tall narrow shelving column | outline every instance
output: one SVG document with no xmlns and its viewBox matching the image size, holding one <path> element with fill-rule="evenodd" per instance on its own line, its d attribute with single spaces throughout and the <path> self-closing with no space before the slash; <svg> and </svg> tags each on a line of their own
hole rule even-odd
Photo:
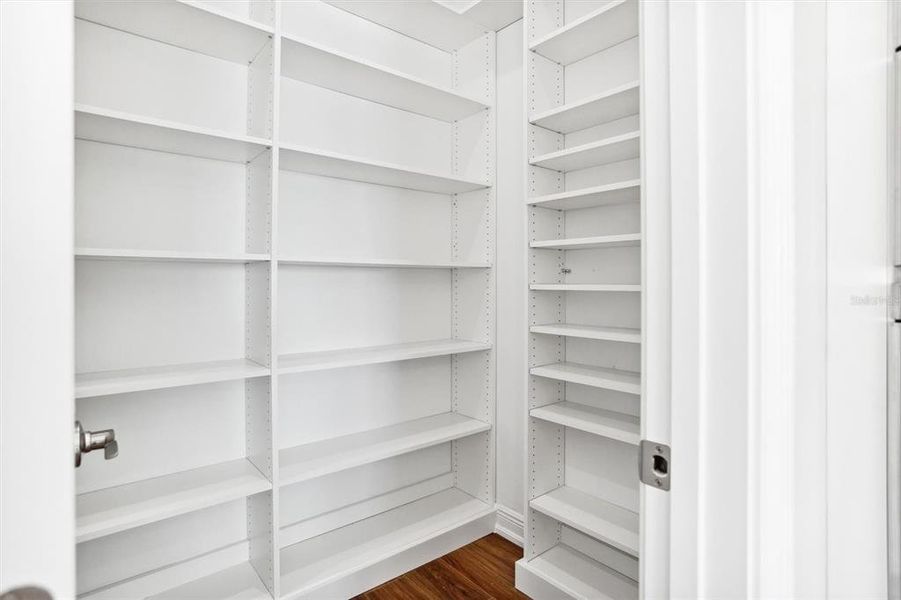
<svg viewBox="0 0 901 600">
<path fill-rule="evenodd" d="M 191 597 L 277 597 L 277 457 L 272 426 L 277 415 L 272 350 L 274 215 L 278 153 L 276 143 L 277 5 L 268 1 L 236 2 L 220 6 L 184 2 L 99 2 L 80 0 L 76 3 L 76 383 L 76 414 L 87 429 L 115 428 L 120 455 L 109 462 L 92 452 L 77 471 L 77 588 L 79 596 L 94 598 Z"/>
<path fill-rule="evenodd" d="M 285 3 L 279 32 L 282 62 L 278 139 L 280 151 L 278 238 L 279 455 L 281 596 L 287 598 L 350 597 L 493 530 L 494 482 L 494 34 L 439 5 L 423 1 L 432 29 L 408 30 L 428 23 L 405 14 L 406 3 Z M 440 48 L 427 31 L 463 33 L 450 48 Z"/>
<path fill-rule="evenodd" d="M 533 597 L 638 598 L 639 529 L 638 446 L 640 440 L 642 244 L 639 97 L 639 13 L 637 0 L 601 2 L 526 0 L 524 35 L 528 122 L 526 126 L 529 260 L 529 377 L 525 557 L 517 563 L 517 587 Z"/>
</svg>

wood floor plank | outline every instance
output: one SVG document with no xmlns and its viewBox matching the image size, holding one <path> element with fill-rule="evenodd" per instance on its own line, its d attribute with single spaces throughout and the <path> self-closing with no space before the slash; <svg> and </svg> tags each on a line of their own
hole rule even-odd
<svg viewBox="0 0 901 600">
<path fill-rule="evenodd" d="M 491 534 L 354 598 L 354 600 L 528 600 L 527 596 L 517 591 L 514 586 L 514 564 L 522 555 L 522 548 L 495 534 Z"/>
</svg>

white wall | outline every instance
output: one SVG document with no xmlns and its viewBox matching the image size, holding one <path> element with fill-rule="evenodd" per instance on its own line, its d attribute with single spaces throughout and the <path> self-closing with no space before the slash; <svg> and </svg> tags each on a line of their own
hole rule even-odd
<svg viewBox="0 0 901 600">
<path fill-rule="evenodd" d="M 525 443 L 524 439 L 527 368 L 526 355 L 527 320 L 526 238 L 524 176 L 524 126 L 522 23 L 521 19 L 497 33 L 497 122 L 498 134 L 497 163 L 497 383 L 497 500 L 502 512 L 509 511 L 522 520 L 524 496 L 523 484 Z"/>
</svg>

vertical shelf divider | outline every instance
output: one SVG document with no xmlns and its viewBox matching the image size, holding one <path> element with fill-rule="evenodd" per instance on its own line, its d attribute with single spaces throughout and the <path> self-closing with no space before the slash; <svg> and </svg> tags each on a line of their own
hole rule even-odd
<svg viewBox="0 0 901 600">
<path fill-rule="evenodd" d="M 250 563 L 274 600 L 279 597 L 278 450 L 277 354 L 275 344 L 277 281 L 277 247 L 278 143 L 278 104 L 280 57 L 280 6 L 277 1 L 251 3 L 255 18 L 273 25 L 275 32 L 271 43 L 256 56 L 249 66 L 247 97 L 247 132 L 272 139 L 272 148 L 247 165 L 247 181 L 245 247 L 246 252 L 264 252 L 270 255 L 269 261 L 246 265 L 245 314 L 245 342 L 247 357 L 269 367 L 269 377 L 247 380 L 245 386 L 245 417 L 247 454 L 252 463 L 272 482 L 272 491 L 249 497 L 247 501 L 247 527 Z"/>
</svg>

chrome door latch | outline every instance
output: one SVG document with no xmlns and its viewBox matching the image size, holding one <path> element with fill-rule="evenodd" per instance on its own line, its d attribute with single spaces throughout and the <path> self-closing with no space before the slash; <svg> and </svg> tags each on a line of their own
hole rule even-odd
<svg viewBox="0 0 901 600">
<path fill-rule="evenodd" d="M 118 444 L 115 438 L 115 433 L 113 429 L 104 430 L 95 432 L 85 431 L 79 421 L 75 421 L 74 439 L 75 467 L 81 466 L 82 455 L 102 448 L 104 451 L 104 456 L 105 460 L 110 460 L 118 456 Z"/>
<path fill-rule="evenodd" d="M 646 440 L 640 440 L 640 478 L 643 483 L 652 487 L 666 491 L 670 490 L 671 470 L 671 464 L 670 447 L 664 444 Z"/>
</svg>

